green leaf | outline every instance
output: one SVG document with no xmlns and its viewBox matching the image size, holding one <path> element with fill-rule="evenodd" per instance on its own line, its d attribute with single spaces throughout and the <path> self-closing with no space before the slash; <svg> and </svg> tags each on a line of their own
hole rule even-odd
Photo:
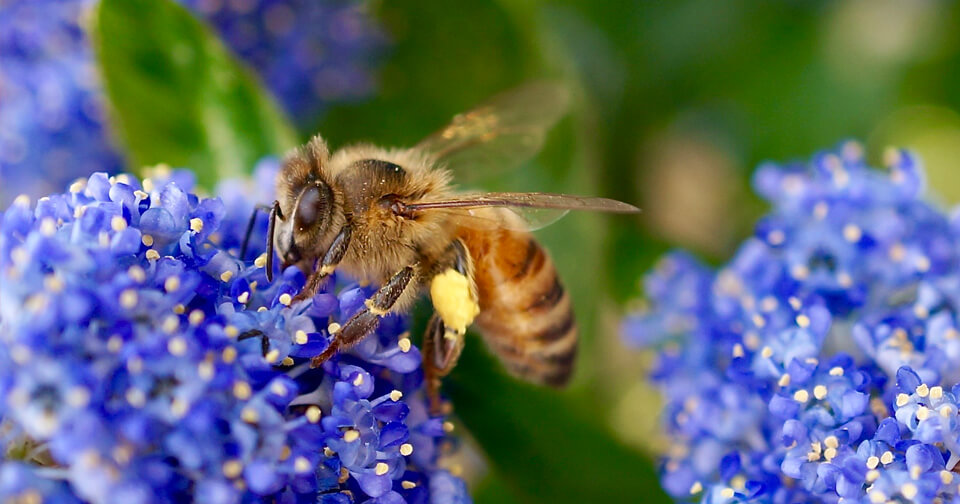
<svg viewBox="0 0 960 504">
<path fill-rule="evenodd" d="M 496 485 L 506 485 L 521 502 L 548 502 L 552 504 L 595 502 L 625 502 L 666 503 L 671 501 L 660 489 L 655 471 L 647 458 L 621 444 L 602 426 L 606 409 L 588 398 L 528 385 L 509 378 L 497 370 L 497 365 L 483 349 L 482 341 L 472 338 L 457 367 L 447 381 L 447 390 L 453 398 L 456 412 L 478 444 L 488 455 L 498 481 Z"/>
<path fill-rule="evenodd" d="M 495 503 L 500 504 L 521 504 L 514 496 L 513 492 L 508 488 L 503 480 L 495 475 L 489 473 L 484 477 L 469 486 L 469 492 L 473 500 L 477 504 Z"/>
<path fill-rule="evenodd" d="M 92 33 L 110 106 L 130 160 L 136 168 L 159 163 L 188 167 L 195 171 L 201 184 L 209 188 L 220 178 L 249 172 L 258 158 L 270 154 L 279 154 L 296 144 L 296 135 L 287 120 L 251 72 L 230 53 L 211 30 L 182 7 L 169 0 L 103 0 L 99 4 Z"/>
</svg>

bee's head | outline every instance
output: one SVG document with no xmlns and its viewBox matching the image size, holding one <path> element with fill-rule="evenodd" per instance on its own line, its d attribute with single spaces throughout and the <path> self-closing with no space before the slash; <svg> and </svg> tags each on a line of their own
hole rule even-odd
<svg viewBox="0 0 960 504">
<path fill-rule="evenodd" d="M 284 267 L 306 261 L 314 261 L 321 252 L 321 248 L 334 223 L 337 210 L 336 199 L 332 187 L 324 178 L 322 167 L 328 156 L 326 145 L 316 136 L 309 144 L 291 154 L 284 160 L 279 177 L 277 190 L 279 199 L 271 214 L 268 235 L 268 252 L 272 261 L 272 248 L 276 250 Z M 267 271 L 272 275 L 272 262 Z"/>
</svg>

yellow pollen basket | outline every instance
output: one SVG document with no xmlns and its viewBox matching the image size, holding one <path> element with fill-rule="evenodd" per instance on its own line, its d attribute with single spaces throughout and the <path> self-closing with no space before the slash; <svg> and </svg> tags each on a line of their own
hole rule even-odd
<svg viewBox="0 0 960 504">
<path fill-rule="evenodd" d="M 473 321 L 480 310 L 477 302 L 470 288 L 470 283 L 467 277 L 453 269 L 448 269 L 433 278 L 430 285 L 430 294 L 434 308 L 441 318 L 447 328 L 462 334 Z"/>
</svg>

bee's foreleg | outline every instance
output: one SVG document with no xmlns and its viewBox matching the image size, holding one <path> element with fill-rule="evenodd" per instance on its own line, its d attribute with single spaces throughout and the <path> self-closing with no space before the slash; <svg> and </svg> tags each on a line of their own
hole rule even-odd
<svg viewBox="0 0 960 504">
<path fill-rule="evenodd" d="M 438 415 L 442 413 L 442 402 L 440 396 L 441 380 L 453 369 L 461 354 L 464 344 L 464 334 L 447 329 L 439 315 L 434 313 L 428 324 L 424 337 L 422 346 L 426 393 L 428 398 L 431 415 Z"/>
<path fill-rule="evenodd" d="M 340 349 L 351 346 L 375 330 L 379 323 L 380 318 L 387 314 L 410 285 L 415 275 L 415 266 L 407 266 L 399 271 L 370 298 L 366 300 L 364 308 L 352 316 L 335 335 L 329 346 L 320 354 L 312 359 L 312 366 L 317 367 L 327 360 Z"/>
<path fill-rule="evenodd" d="M 351 239 L 352 229 L 350 225 L 345 225 L 338 234 L 318 265 L 308 278 L 304 287 L 293 299 L 294 302 L 313 297 L 317 292 L 325 279 L 334 271 L 348 250 Z"/>
<path fill-rule="evenodd" d="M 249 247 L 249 241 L 252 235 L 258 213 L 261 211 L 270 212 L 271 207 L 266 205 L 255 205 L 248 222 L 244 236 L 239 257 L 240 260 L 245 260 L 247 251 Z"/>
</svg>

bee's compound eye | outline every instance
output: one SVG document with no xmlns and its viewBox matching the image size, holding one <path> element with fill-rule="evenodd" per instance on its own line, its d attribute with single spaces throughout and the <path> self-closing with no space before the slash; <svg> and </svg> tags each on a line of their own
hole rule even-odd
<svg viewBox="0 0 960 504">
<path fill-rule="evenodd" d="M 298 231 L 302 231 L 308 228 L 315 226 L 322 218 L 327 209 L 327 202 L 318 186 L 314 185 L 309 185 L 301 193 L 295 214 L 295 225 Z"/>
</svg>

